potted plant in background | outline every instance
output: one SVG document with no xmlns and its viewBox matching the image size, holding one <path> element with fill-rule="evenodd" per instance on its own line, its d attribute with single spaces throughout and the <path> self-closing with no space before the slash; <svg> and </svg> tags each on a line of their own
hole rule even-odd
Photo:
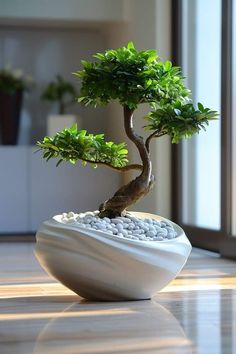
<svg viewBox="0 0 236 354">
<path fill-rule="evenodd" d="M 47 161 L 53 158 L 58 158 L 57 166 L 64 160 L 73 163 L 80 162 L 85 166 L 88 162 L 94 167 L 104 165 L 122 173 L 133 170 L 137 171 L 138 177 L 123 186 L 108 200 L 100 204 L 97 211 L 76 214 L 72 212 L 61 214 L 44 223 L 37 235 L 36 255 L 44 268 L 71 289 L 86 298 L 105 300 L 140 299 L 150 298 L 154 293 L 169 283 L 183 267 L 191 250 L 191 246 L 181 228 L 167 219 L 151 214 L 130 212 L 126 210 L 151 191 L 154 183 L 150 153 L 150 145 L 152 141 L 165 135 L 170 136 L 172 143 L 178 143 L 181 138 L 189 137 L 205 128 L 209 121 L 216 118 L 216 112 L 204 107 L 200 102 L 196 109 L 190 98 L 190 91 L 185 87 L 180 68 L 172 66 L 171 61 L 161 62 L 155 50 L 137 51 L 131 41 L 127 46 L 94 55 L 96 62 L 82 61 L 83 70 L 76 72 L 77 77 L 83 82 L 78 101 L 85 105 L 105 105 L 117 99 L 123 108 L 123 118 L 126 135 L 136 146 L 142 163 L 129 163 L 125 143 L 106 142 L 103 134 L 93 135 L 74 126 L 58 133 L 53 137 L 46 137 L 37 144 L 43 151 L 43 156 Z M 145 130 L 149 133 L 146 139 L 135 132 L 133 125 L 135 120 L 134 113 L 138 106 L 144 103 L 150 105 L 150 111 L 145 117 Z"/>
<path fill-rule="evenodd" d="M 20 69 L 13 70 L 10 68 L 0 69 L 0 121 L 1 139 L 3 145 L 16 145 L 18 136 L 20 120 L 20 115 L 22 106 L 23 96 L 24 91 L 29 91 L 32 84 L 32 79 L 28 76 L 24 77 L 23 73 Z"/>
<path fill-rule="evenodd" d="M 67 108 L 74 104 L 76 101 L 77 92 L 73 84 L 65 80 L 61 75 L 57 75 L 55 80 L 51 82 L 47 85 L 43 91 L 41 98 L 44 100 L 57 103 L 58 109 L 58 114 L 49 114 L 47 121 L 47 135 L 53 135 L 64 128 L 64 127 L 68 127 L 77 122 L 78 118 L 76 115 L 70 114 L 66 114 Z"/>
</svg>

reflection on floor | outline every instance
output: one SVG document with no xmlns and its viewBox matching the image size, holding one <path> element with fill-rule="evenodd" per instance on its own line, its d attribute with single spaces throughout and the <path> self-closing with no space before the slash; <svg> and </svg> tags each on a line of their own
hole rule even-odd
<svg viewBox="0 0 236 354">
<path fill-rule="evenodd" d="M 175 281 L 149 301 L 110 303 L 89 302 L 82 299 L 45 274 L 38 264 L 33 255 L 34 243 L 16 243 L 8 244 L 0 243 L 0 354 L 34 354 L 121 353 L 134 353 L 185 354 L 189 353 L 210 354 L 236 354 L 236 262 L 223 260 L 213 254 L 202 251 L 195 250 L 184 269 Z"/>
</svg>

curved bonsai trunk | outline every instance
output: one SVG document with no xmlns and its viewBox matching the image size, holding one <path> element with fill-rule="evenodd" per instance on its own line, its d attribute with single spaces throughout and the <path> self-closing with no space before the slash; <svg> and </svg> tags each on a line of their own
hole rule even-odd
<svg viewBox="0 0 236 354">
<path fill-rule="evenodd" d="M 105 216 L 110 218 L 125 215 L 126 209 L 130 206 L 136 203 L 138 200 L 146 195 L 154 185 L 154 177 L 152 174 L 152 169 L 151 162 L 149 157 L 149 153 L 146 147 L 142 137 L 135 133 L 133 129 L 133 110 L 129 109 L 128 107 L 124 107 L 124 124 L 126 133 L 130 140 L 135 144 L 138 149 L 142 162 L 143 169 L 141 174 L 133 180 L 127 184 L 123 186 L 115 193 L 113 197 L 103 203 L 99 208 L 100 212 L 99 217 L 105 217 Z"/>
</svg>

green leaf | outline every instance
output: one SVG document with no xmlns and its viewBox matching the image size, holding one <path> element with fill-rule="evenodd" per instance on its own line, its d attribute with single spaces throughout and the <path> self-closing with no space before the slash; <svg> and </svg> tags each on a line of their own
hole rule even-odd
<svg viewBox="0 0 236 354">
<path fill-rule="evenodd" d="M 76 123 L 72 125 L 69 129 L 70 132 L 73 133 L 77 133 L 78 128 Z"/>
<path fill-rule="evenodd" d="M 198 103 L 198 109 L 202 112 L 204 112 L 204 107 L 199 101 Z"/>
<path fill-rule="evenodd" d="M 119 150 L 118 153 L 120 155 L 127 155 L 128 151 L 127 149 L 121 149 L 123 150 Z"/>
<path fill-rule="evenodd" d="M 130 50 L 135 50 L 135 49 L 134 45 L 132 41 L 130 41 L 129 43 L 128 41 L 127 48 Z"/>
<path fill-rule="evenodd" d="M 156 54 L 149 56 L 149 58 L 147 59 L 147 63 L 149 64 L 156 60 L 157 59 L 157 55 Z"/>
<path fill-rule="evenodd" d="M 78 102 L 82 102 L 87 98 L 85 97 L 78 97 L 77 101 L 78 99 Z"/>
<path fill-rule="evenodd" d="M 98 59 L 103 60 L 105 59 L 105 55 L 101 53 L 95 53 L 97 54 L 94 55 L 92 56 Z"/>
<path fill-rule="evenodd" d="M 58 167 L 63 161 L 63 159 L 61 159 L 57 162 L 56 167 Z"/>
<path fill-rule="evenodd" d="M 170 70 L 172 67 L 172 63 L 170 61 L 166 61 L 164 66 L 166 71 L 170 71 Z"/>
<path fill-rule="evenodd" d="M 59 166 L 63 160 L 74 164 L 80 161 L 85 166 L 89 161 L 93 167 L 96 167 L 97 164 L 102 163 L 115 167 L 120 167 L 124 166 L 128 163 L 127 156 L 128 151 L 125 148 L 125 143 L 116 144 L 112 141 L 106 142 L 103 134 L 99 134 L 95 135 L 91 134 L 87 134 L 87 130 L 78 130 L 77 125 L 74 125 L 69 128 L 66 128 L 60 132 L 59 132 L 53 137 L 45 137 L 42 141 L 37 143 L 37 144 L 43 152 L 43 156 L 47 161 L 52 158 L 60 158 L 56 165 Z"/>
</svg>

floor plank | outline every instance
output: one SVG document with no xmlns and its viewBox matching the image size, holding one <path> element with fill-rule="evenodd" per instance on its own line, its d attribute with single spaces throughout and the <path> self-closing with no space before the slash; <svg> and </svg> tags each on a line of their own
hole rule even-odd
<svg viewBox="0 0 236 354">
<path fill-rule="evenodd" d="M 34 354 L 111 353 L 137 353 L 186 354 L 190 353 L 205 354 L 236 354 L 236 263 L 228 260 L 223 260 L 213 253 L 195 250 L 181 273 L 171 284 L 149 301 L 107 303 L 89 302 L 82 299 L 47 275 L 40 267 L 33 255 L 34 243 L 0 243 L 0 354 Z"/>
</svg>

